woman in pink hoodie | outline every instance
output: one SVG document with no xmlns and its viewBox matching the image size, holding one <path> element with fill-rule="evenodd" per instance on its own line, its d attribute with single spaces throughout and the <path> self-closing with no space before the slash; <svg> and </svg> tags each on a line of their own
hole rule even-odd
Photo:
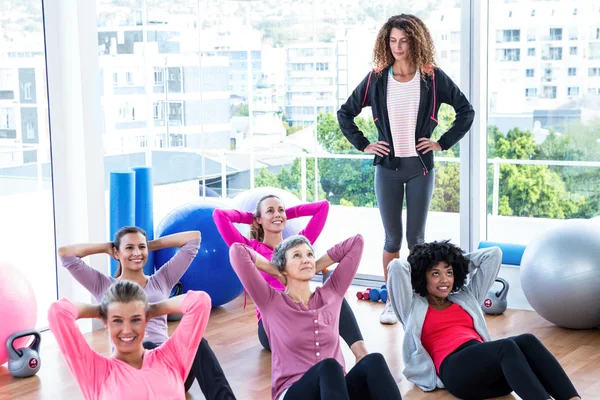
<svg viewBox="0 0 600 400">
<path fill-rule="evenodd" d="M 158 399 L 185 399 L 184 383 L 207 325 L 211 307 L 210 297 L 204 292 L 190 292 L 158 303 L 149 304 L 144 289 L 133 281 L 117 281 L 108 289 L 100 305 L 73 303 L 66 299 L 62 299 L 52 304 L 48 313 L 49 326 L 57 341 L 59 347 L 86 400 L 123 399 L 135 400 Z M 151 350 L 145 349 L 142 344 L 148 321 L 153 317 L 171 313 L 184 313 L 183 317 L 174 334 L 161 346 Z M 76 320 L 84 318 L 101 318 L 116 349 L 111 357 L 105 357 L 92 350 L 76 324 Z"/>
</svg>

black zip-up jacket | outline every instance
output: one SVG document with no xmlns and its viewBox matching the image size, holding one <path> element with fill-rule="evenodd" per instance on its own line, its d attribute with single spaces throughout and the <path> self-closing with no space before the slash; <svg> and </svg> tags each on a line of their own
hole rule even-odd
<svg viewBox="0 0 600 400">
<path fill-rule="evenodd" d="M 359 115 L 363 107 L 371 106 L 374 121 L 379 133 L 379 140 L 389 143 L 390 152 L 386 156 L 382 157 L 375 155 L 373 165 L 379 164 L 390 169 L 397 169 L 399 165 L 399 159 L 395 158 L 387 106 L 387 87 L 389 74 L 387 67 L 379 72 L 371 71 L 356 88 L 337 113 L 338 120 L 342 133 L 359 151 L 363 151 L 370 143 L 354 122 L 354 118 Z M 437 115 L 441 103 L 446 103 L 453 107 L 456 113 L 456 118 L 449 130 L 442 135 L 438 142 L 443 150 L 447 150 L 455 144 L 465 135 L 472 125 L 475 113 L 472 106 L 458 87 L 441 69 L 436 67 L 433 74 L 423 74 L 420 84 L 420 99 L 415 134 L 415 144 L 422 137 L 430 138 L 433 131 L 437 125 Z M 433 150 L 425 154 L 417 150 L 418 155 L 423 165 L 424 175 L 434 168 Z"/>
</svg>

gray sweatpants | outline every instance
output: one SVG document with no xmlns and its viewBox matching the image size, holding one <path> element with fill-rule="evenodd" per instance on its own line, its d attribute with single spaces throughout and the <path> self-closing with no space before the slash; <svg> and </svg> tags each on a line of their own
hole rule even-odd
<svg viewBox="0 0 600 400">
<path fill-rule="evenodd" d="M 429 208 L 433 192 L 435 173 L 433 169 L 425 175 L 423 171 L 423 167 L 418 157 L 409 157 L 400 159 L 400 168 L 394 170 L 377 165 L 375 172 L 375 192 L 381 217 L 385 232 L 385 241 L 384 250 L 390 253 L 394 253 L 400 250 L 403 235 L 402 212 L 405 188 L 406 187 L 407 218 L 406 225 L 406 237 L 409 250 L 415 245 L 424 242 L 425 227 Z"/>
</svg>

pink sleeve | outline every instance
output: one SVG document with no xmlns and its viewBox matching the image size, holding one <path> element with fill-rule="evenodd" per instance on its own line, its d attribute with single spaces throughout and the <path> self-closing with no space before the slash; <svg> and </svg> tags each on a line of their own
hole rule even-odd
<svg viewBox="0 0 600 400">
<path fill-rule="evenodd" d="M 71 372 L 75 378 L 83 394 L 85 399 L 93 399 L 98 398 L 108 373 L 109 367 L 109 361 L 104 357 L 92 350 L 86 341 L 75 321 L 78 316 L 77 308 L 68 300 L 64 298 L 53 303 L 50 307 L 48 313 L 49 328 L 55 337 L 59 348 Z"/>
<path fill-rule="evenodd" d="M 153 276 L 155 282 L 166 290 L 170 291 L 179 280 L 189 267 L 196 256 L 200 245 L 200 239 L 195 239 L 188 242 L 178 250 L 172 258 L 160 268 Z"/>
<path fill-rule="evenodd" d="M 213 219 L 219 232 L 229 247 L 235 243 L 241 243 L 250 244 L 251 240 L 242 235 L 233 224 L 238 223 L 250 225 L 253 223 L 253 214 L 249 212 L 244 212 L 236 210 L 226 209 L 215 209 L 213 213 Z"/>
<path fill-rule="evenodd" d="M 163 358 L 166 363 L 175 366 L 179 373 L 183 381 L 185 381 L 190 369 L 209 319 L 211 307 L 211 299 L 207 293 L 199 291 L 188 291 L 185 295 L 182 305 L 182 312 L 184 315 L 172 336 L 167 339 L 164 344 L 155 350 L 157 357 Z"/>
<path fill-rule="evenodd" d="M 267 307 L 270 303 L 275 291 L 265 280 L 255 265 L 256 253 L 253 249 L 246 245 L 237 243 L 231 246 L 230 251 L 230 261 L 233 268 L 248 293 L 258 308 L 262 310 Z"/>
<path fill-rule="evenodd" d="M 350 286 L 360 264 L 364 243 L 363 236 L 359 234 L 343 241 L 337 244 L 327 251 L 328 254 L 331 259 L 339 264 L 334 270 L 330 278 L 325 283 L 323 287 L 329 287 L 343 297 Z"/>
<path fill-rule="evenodd" d="M 103 296 L 115 279 L 108 276 L 93 268 L 88 265 L 80 258 L 76 256 L 68 256 L 66 257 L 61 257 L 60 259 L 63 266 L 71 275 L 99 301 Z"/>
<path fill-rule="evenodd" d="M 312 216 L 305 229 L 300 232 L 299 234 L 307 237 L 310 242 L 313 243 L 317 240 L 325 225 L 329 210 L 329 203 L 326 199 L 322 201 L 314 202 L 300 205 L 286 209 L 286 217 L 289 219 L 293 219 L 308 216 Z"/>
</svg>

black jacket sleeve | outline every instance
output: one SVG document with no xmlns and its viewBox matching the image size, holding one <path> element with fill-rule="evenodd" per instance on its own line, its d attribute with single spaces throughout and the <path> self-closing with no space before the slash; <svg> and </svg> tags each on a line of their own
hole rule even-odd
<svg viewBox="0 0 600 400">
<path fill-rule="evenodd" d="M 342 132 L 349 142 L 359 151 L 363 151 L 370 143 L 363 133 L 359 129 L 353 119 L 361 113 L 363 107 L 370 106 L 370 96 L 366 91 L 374 90 L 373 85 L 374 75 L 372 70 L 355 89 L 347 100 L 337 112 L 338 123 Z"/>
<path fill-rule="evenodd" d="M 455 120 L 449 130 L 442 135 L 438 142 L 443 150 L 447 150 L 459 141 L 470 129 L 474 119 L 475 113 L 473 107 L 459 88 L 440 68 L 435 69 L 437 88 L 437 93 L 440 103 L 445 103 L 453 107 L 456 113 Z"/>
</svg>

